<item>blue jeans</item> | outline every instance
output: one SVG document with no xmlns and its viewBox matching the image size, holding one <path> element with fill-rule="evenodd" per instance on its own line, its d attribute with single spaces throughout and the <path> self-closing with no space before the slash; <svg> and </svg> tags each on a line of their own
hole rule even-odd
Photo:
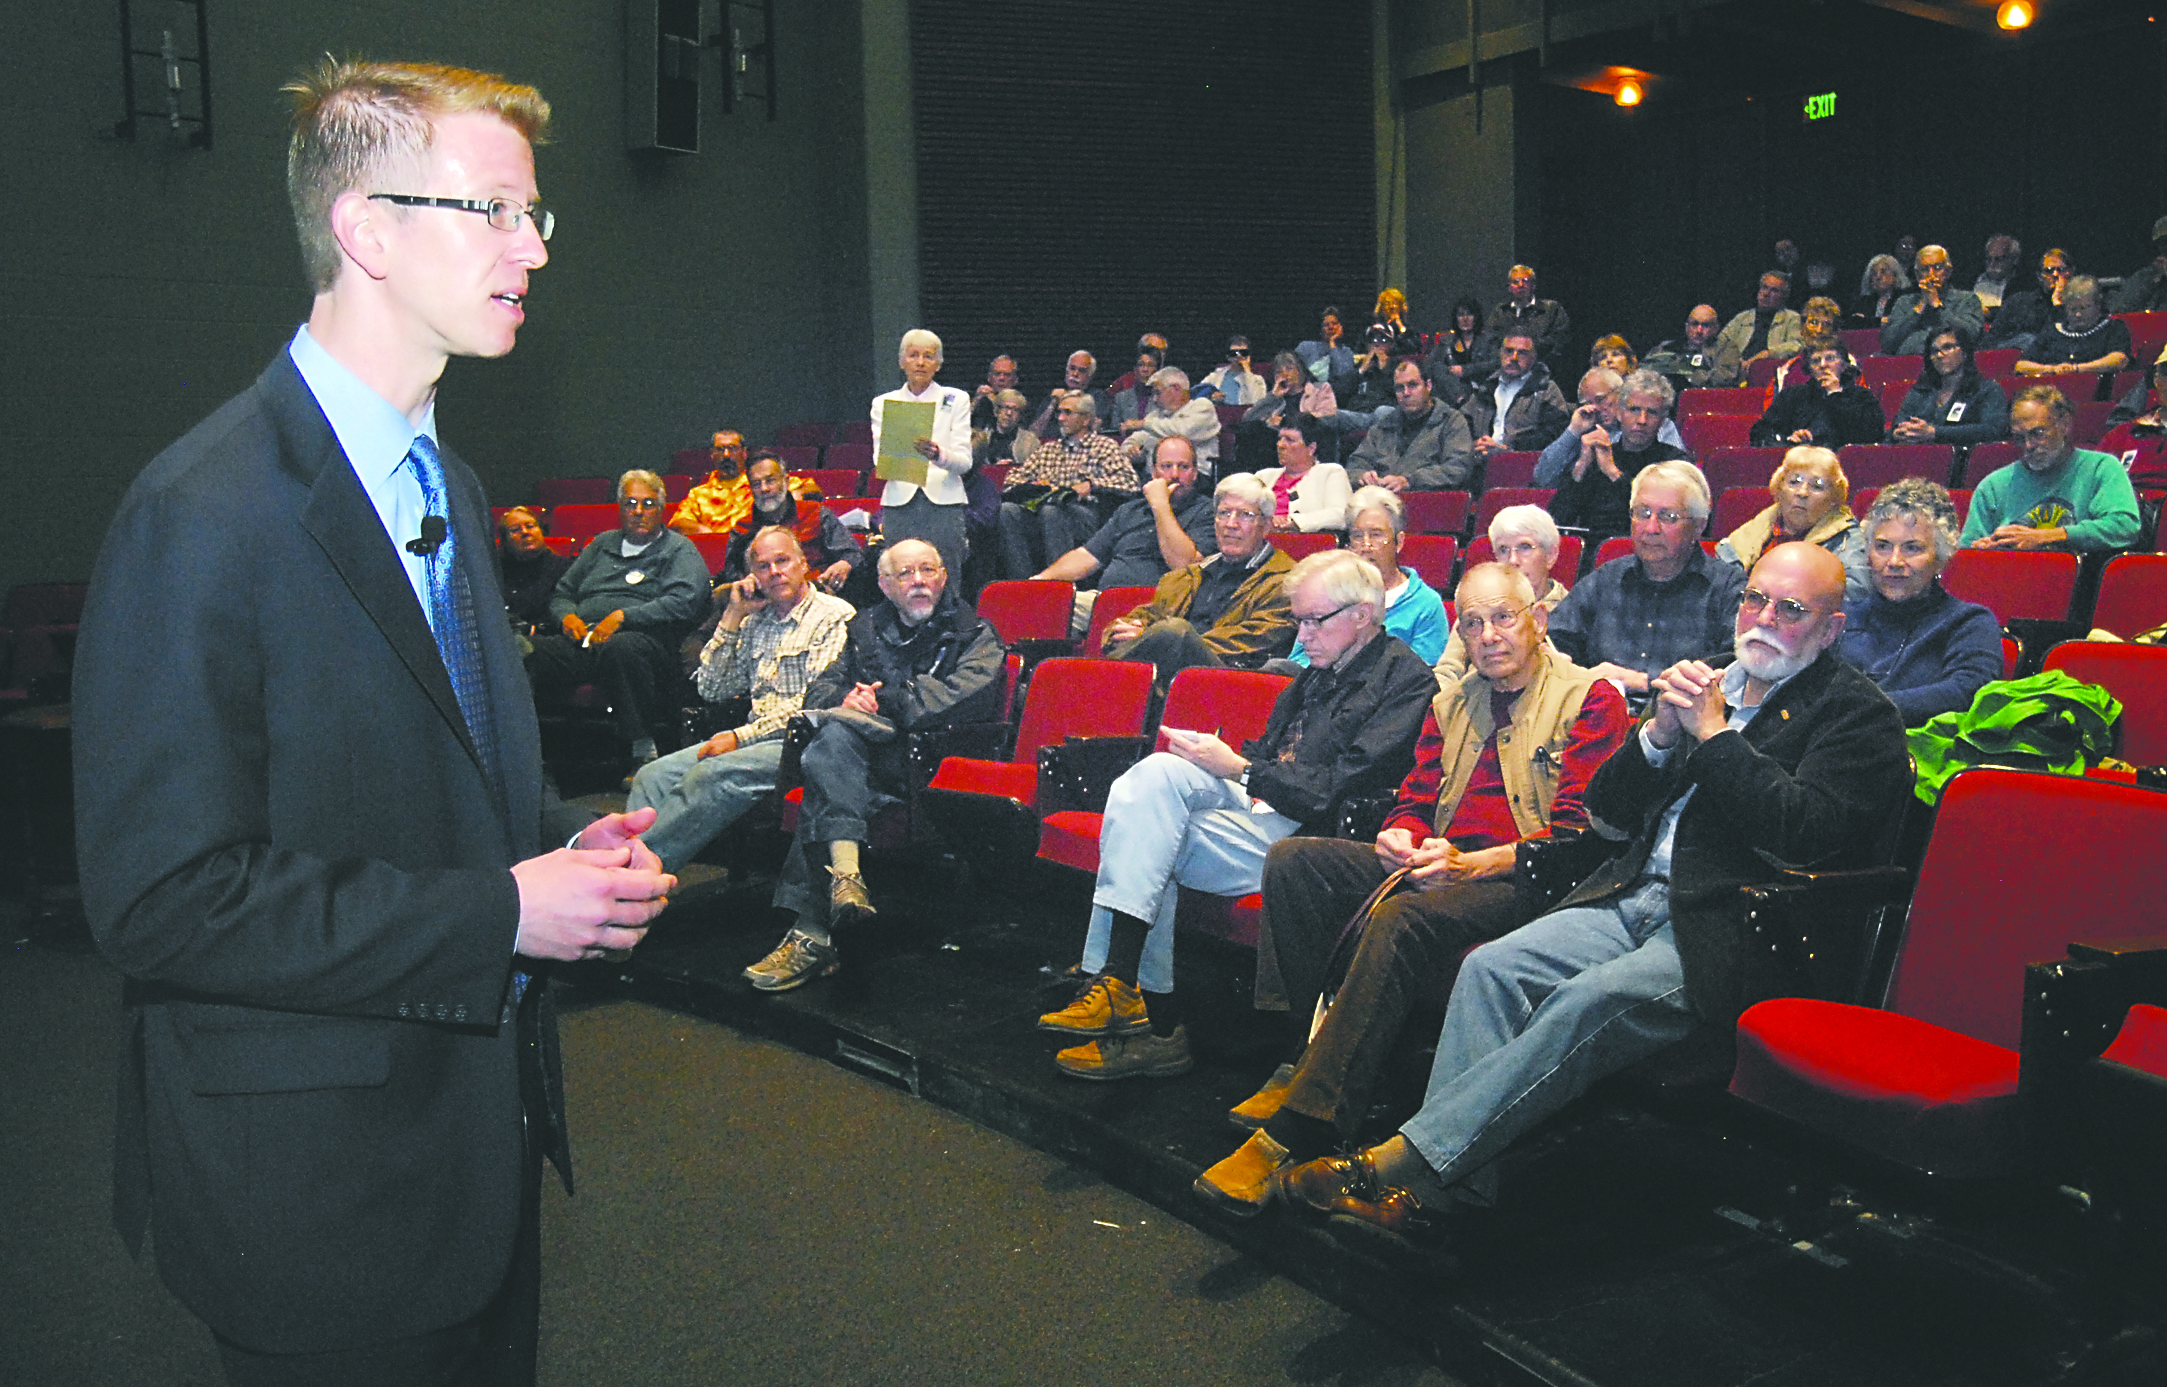
<svg viewBox="0 0 2167 1387">
<path fill-rule="evenodd" d="M 1399 1130 L 1435 1171 L 1481 1203 L 1495 1199 L 1496 1177 L 1491 1162 L 1514 1140 L 1562 1108 L 1594 1082 L 1683 1038 L 1695 1028 L 1670 922 L 1668 882 L 1646 879 L 1613 901 L 1555 911 L 1473 951 L 1463 962 L 1449 1002 L 1424 1104 Z"/>
<path fill-rule="evenodd" d="M 698 743 L 650 762 L 637 773 L 627 800 L 627 811 L 653 806 L 659 811 L 656 822 L 641 838 L 672 873 L 775 790 L 784 746 L 781 738 L 772 738 L 701 760 Z"/>
<path fill-rule="evenodd" d="M 1138 986 L 1151 993 L 1173 991 L 1173 936 L 1179 885 L 1221 896 L 1238 897 L 1260 890 L 1265 857 L 1273 844 L 1297 831 L 1300 823 L 1275 812 L 1251 812 L 1249 798 L 1233 782 L 1222 780 L 1168 752 L 1152 753 L 1116 780 L 1109 797 L 1101 831 L 1100 863 L 1082 964 L 1091 973 L 1105 967 L 1114 910 L 1151 923 L 1139 970 Z"/>
</svg>

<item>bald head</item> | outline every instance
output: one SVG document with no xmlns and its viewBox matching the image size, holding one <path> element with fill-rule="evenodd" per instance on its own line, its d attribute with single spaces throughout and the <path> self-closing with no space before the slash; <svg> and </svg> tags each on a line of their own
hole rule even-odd
<svg viewBox="0 0 2167 1387">
<path fill-rule="evenodd" d="M 1720 318 L 1714 306 L 1705 303 L 1696 306 L 1690 311 L 1685 328 L 1686 339 L 1694 351 L 1705 350 L 1718 334 L 1720 327 Z"/>
<path fill-rule="evenodd" d="M 1800 541 L 1777 545 L 1768 550 L 1756 564 L 1749 582 L 1758 586 L 1765 572 L 1773 579 L 1776 574 L 1784 575 L 1788 586 L 1804 585 L 1793 592 L 1803 600 L 1806 593 L 1817 597 L 1819 602 L 1811 605 L 1840 605 L 1846 587 L 1846 572 L 1842 563 L 1832 552 L 1818 545 Z"/>
</svg>

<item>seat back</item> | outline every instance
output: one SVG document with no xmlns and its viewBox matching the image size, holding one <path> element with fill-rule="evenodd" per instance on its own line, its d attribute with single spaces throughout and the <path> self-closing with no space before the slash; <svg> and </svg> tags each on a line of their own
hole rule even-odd
<svg viewBox="0 0 2167 1387">
<path fill-rule="evenodd" d="M 838 445 L 863 445 L 870 448 L 874 441 L 870 416 L 847 420 L 837 425 L 831 443 Z"/>
<path fill-rule="evenodd" d="M 2063 956 L 2067 943 L 2079 937 L 2121 937 L 2143 932 L 2153 924 L 2145 904 L 2157 898 L 2157 865 L 2167 851 L 2167 795 L 2115 783 L 1981 767 L 1958 775 L 1945 789 L 1920 871 L 1887 995 L 1886 1008 L 2013 1050 L 2020 1044 L 2024 965 Z"/>
<path fill-rule="evenodd" d="M 1555 493 L 1553 489 L 1526 487 L 1493 487 L 1485 491 L 1476 505 L 1473 520 L 1473 532 L 1477 535 L 1486 535 L 1490 524 L 1500 511 L 1510 506 L 1529 504 L 1547 508 Z"/>
<path fill-rule="evenodd" d="M 798 423 L 778 426 L 772 442 L 779 451 L 786 448 L 800 447 L 823 448 L 835 439 L 835 426 L 830 423 Z"/>
<path fill-rule="evenodd" d="M 618 507 L 613 504 L 567 504 L 553 507 L 550 517 L 550 532 L 554 537 L 569 538 L 584 542 L 603 532 L 618 528 L 620 517 Z"/>
<path fill-rule="evenodd" d="M 776 445 L 773 450 L 788 472 L 803 473 L 818 467 L 821 460 L 822 448 L 811 445 Z"/>
<path fill-rule="evenodd" d="M 1027 641 L 1067 641 L 1072 610 L 1074 585 L 1067 582 L 1047 580 L 998 581 L 985 586 L 975 606 L 980 616 L 993 625 L 1006 644 Z"/>
<path fill-rule="evenodd" d="M 2167 311 L 2145 311 L 2117 315 L 2128 325 L 2132 343 L 2131 365 L 2135 367 L 2148 367 L 2158 359 L 2163 348 L 2167 348 Z"/>
<path fill-rule="evenodd" d="M 1577 535 L 1562 535 L 1559 550 L 1550 575 L 1569 590 L 1578 572 L 1583 545 L 1582 537 Z M 1479 535 L 1468 545 L 1462 571 L 1482 563 L 1492 562 L 1496 558 L 1492 544 L 1487 535 Z"/>
<path fill-rule="evenodd" d="M 1410 533 L 1434 535 L 1457 535 L 1464 527 L 1469 513 L 1470 497 L 1466 491 L 1410 491 L 1402 493 L 1405 529 Z"/>
<path fill-rule="evenodd" d="M 1942 583 L 1953 596 L 1988 607 L 2004 625 L 2013 620 L 2065 620 L 2068 616 L 2080 566 L 2077 556 L 2071 553 L 1960 549 L 1942 574 Z"/>
<path fill-rule="evenodd" d="M 1399 556 L 1400 565 L 1420 575 L 1424 581 L 1441 593 L 1449 591 L 1458 551 L 1458 538 L 1452 535 L 1410 534 L 1404 536 Z"/>
<path fill-rule="evenodd" d="M 1103 635 L 1107 627 L 1137 608 L 1150 602 L 1155 595 L 1156 588 L 1141 586 L 1125 586 L 1100 589 L 1079 653 L 1087 658 L 1102 655 Z"/>
<path fill-rule="evenodd" d="M 2042 670 L 2059 670 L 2080 681 L 2103 687 L 2122 704 L 2120 758 L 2138 765 L 2167 765 L 2167 648 L 2118 642 L 2071 641 L 2055 646 L 2046 656 Z"/>
<path fill-rule="evenodd" d="M 873 465 L 874 447 L 870 442 L 860 443 L 839 442 L 826 448 L 823 460 L 828 469 L 855 470 L 862 474 L 870 473 Z"/>
<path fill-rule="evenodd" d="M 2108 417 L 2116 407 L 2116 401 L 2104 399 L 2077 404 L 2070 436 L 2076 446 L 2095 449 L 2109 430 Z"/>
<path fill-rule="evenodd" d="M 2120 555 L 2110 560 L 2103 571 L 2091 624 L 2094 628 L 2103 629 L 2126 640 L 2167 621 L 2167 554 Z"/>
<path fill-rule="evenodd" d="M 1040 748 L 1062 742 L 1068 736 L 1139 736 L 1143 733 L 1153 690 L 1154 668 L 1148 663 L 1059 657 L 1040 662 L 1027 687 L 1012 761 L 1035 765 Z"/>
<path fill-rule="evenodd" d="M 1908 385 L 1918 379 L 1922 370 L 1922 358 L 1918 356 L 1874 356 L 1862 357 L 1859 362 L 1861 383 L 1877 392 L 1885 383 L 1900 382 Z"/>
<path fill-rule="evenodd" d="M 674 450 L 671 455 L 669 472 L 704 477 L 714 469 L 711 449 L 706 446 Z"/>
<path fill-rule="evenodd" d="M 1753 362 L 1748 368 L 1746 383 L 1750 386 L 1765 391 L 1769 388 L 1781 363 L 1779 359 L 1773 356 L 1763 356 Z"/>
<path fill-rule="evenodd" d="M 1975 489 L 1988 474 L 2018 460 L 2021 455 L 2021 447 L 2013 441 L 1999 440 L 1974 446 L 1966 459 L 1960 481 L 1965 488 Z"/>
<path fill-rule="evenodd" d="M 1713 510 L 1710 532 L 1721 539 L 1771 505 L 1770 495 L 1766 487 L 1729 488 L 1720 493 Z"/>
<path fill-rule="evenodd" d="M 821 490 L 823 497 L 850 497 L 862 494 L 863 474 L 853 470 L 841 469 L 808 469 L 797 474 L 808 479 Z"/>
<path fill-rule="evenodd" d="M 1923 478 L 1944 486 L 1949 485 L 1953 463 L 1953 448 L 1944 444 L 1852 444 L 1838 450 L 1839 461 L 1853 489 L 1865 486 L 1884 487 L 1907 477 Z"/>
<path fill-rule="evenodd" d="M 593 504 L 609 504 L 613 502 L 614 480 L 604 477 L 539 478 L 533 485 L 534 504 L 546 508 L 553 508 L 564 505 Z"/>
<path fill-rule="evenodd" d="M 687 536 L 701 556 L 711 577 L 719 573 L 723 566 L 731 538 L 729 533 L 701 533 Z"/>
<path fill-rule="evenodd" d="M 1717 448 L 1709 452 L 1701 465 L 1709 486 L 1717 494 L 1732 488 L 1760 488 L 1765 496 L 1772 477 L 1781 465 L 1787 452 L 1786 448 Z"/>
<path fill-rule="evenodd" d="M 1534 469 L 1541 456 L 1537 451 L 1508 451 L 1492 454 L 1485 462 L 1483 472 L 1484 487 L 1524 487 L 1532 485 Z"/>
<path fill-rule="evenodd" d="M 1765 388 L 1749 387 L 1706 387 L 1688 388 L 1677 395 L 1675 413 L 1680 420 L 1700 416 L 1741 416 L 1756 418 L 1765 410 L 1767 403 Z"/>
<path fill-rule="evenodd" d="M 2021 356 L 2021 350 L 2016 348 L 1998 348 L 1975 353 L 1974 367 L 1978 375 L 1984 378 L 1997 380 L 2013 373 L 2016 362 Z"/>
<path fill-rule="evenodd" d="M 1271 542 L 1291 559 L 1297 562 L 1309 555 L 1338 547 L 1338 536 L 1336 532 L 1324 531 L 1311 533 L 1297 532 L 1276 532 L 1271 535 Z"/>
<path fill-rule="evenodd" d="M 1879 351 L 1879 330 L 1875 328 L 1841 330 L 1839 336 L 1849 354 L 1855 358 L 1863 358 L 1877 355 Z"/>
<path fill-rule="evenodd" d="M 1212 732 L 1237 752 L 1244 743 L 1262 735 L 1278 697 L 1292 680 L 1285 676 L 1245 670 L 1200 667 L 1179 671 L 1169 685 L 1154 749 L 1167 750 L 1164 728 Z"/>
<path fill-rule="evenodd" d="M 1749 446 L 1751 431 L 1758 418 L 1758 413 L 1749 415 L 1705 415 L 1681 417 L 1678 422 L 1682 438 L 1687 450 L 1697 458 L 1717 449 Z"/>
</svg>

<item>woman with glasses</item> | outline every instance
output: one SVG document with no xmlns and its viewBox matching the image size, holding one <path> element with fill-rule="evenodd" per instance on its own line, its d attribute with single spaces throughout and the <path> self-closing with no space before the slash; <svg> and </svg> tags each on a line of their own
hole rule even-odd
<svg viewBox="0 0 2167 1387">
<path fill-rule="evenodd" d="M 1999 383 L 1982 376 L 1976 368 L 1974 339 L 1969 331 L 1961 327 L 1939 329 L 1929 337 L 1920 376 L 1899 405 L 1888 439 L 1895 443 L 1941 443 L 1964 448 L 2006 437 L 2009 431 L 2009 402 Z"/>
<path fill-rule="evenodd" d="M 1525 504 L 1501 508 L 1487 530 L 1494 560 L 1511 566 L 1527 578 L 1545 618 L 1565 599 L 1569 589 L 1552 574 L 1561 554 L 1562 538 L 1552 515 L 1540 506 Z M 1451 687 L 1470 668 L 1467 648 L 1457 629 L 1453 629 L 1435 666 L 1441 687 Z"/>
<path fill-rule="evenodd" d="M 1790 448 L 1769 482 L 1772 504 L 1718 542 L 1716 557 L 1732 565 L 1742 574 L 1749 573 L 1764 551 L 1781 543 L 1799 541 L 1815 544 L 1835 554 L 1845 565 L 1848 598 L 1863 595 L 1869 588 L 1864 535 L 1847 506 L 1849 483 L 1834 451 L 1813 445 Z"/>
<path fill-rule="evenodd" d="M 1435 664 L 1445 649 L 1449 629 L 1442 597 L 1416 571 L 1399 566 L 1399 554 L 1404 538 L 1404 508 L 1399 496 L 1380 486 L 1365 486 L 1353 493 L 1347 548 L 1375 566 L 1383 580 L 1385 596 L 1384 631 L 1406 643 L 1425 663 Z M 1298 667 L 1307 668 L 1311 659 L 1299 638 L 1288 658 Z"/>
<path fill-rule="evenodd" d="M 1863 274 L 1858 299 L 1844 321 L 1844 327 L 1855 329 L 1871 328 L 1877 331 L 1885 326 L 1896 299 L 1914 286 L 1895 255 L 1884 253 L 1870 258 Z"/>
<path fill-rule="evenodd" d="M 1958 548 L 1960 531 L 1956 508 L 1944 487 L 1919 479 L 1904 479 L 1879 492 L 1864 524 L 1872 590 L 1846 598 L 1846 624 L 1836 651 L 1873 679 L 1894 702 L 1908 727 L 1923 724 L 1939 713 L 1967 710 L 1979 688 L 2002 675 L 2003 659 L 1999 622 L 1987 607 L 1957 599 L 1943 588 L 1938 578 Z"/>
</svg>

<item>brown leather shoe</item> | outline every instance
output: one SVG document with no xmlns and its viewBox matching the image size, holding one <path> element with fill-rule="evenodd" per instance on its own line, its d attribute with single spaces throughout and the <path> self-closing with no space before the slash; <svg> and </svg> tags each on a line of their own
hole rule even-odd
<svg viewBox="0 0 2167 1387">
<path fill-rule="evenodd" d="M 1436 1270 L 1451 1270 L 1455 1264 L 1447 1252 L 1447 1214 L 1424 1205 L 1411 1191 L 1399 1186 L 1385 1189 L 1375 1201 L 1346 1196 L 1335 1201 L 1328 1227 L 1333 1237 L 1352 1250 L 1388 1263 Z"/>
<path fill-rule="evenodd" d="M 1294 1065 L 1281 1063 L 1258 1092 L 1229 1111 L 1230 1121 L 1239 1128 L 1252 1131 L 1261 1130 L 1279 1110 L 1291 1089 L 1294 1075 Z"/>
<path fill-rule="evenodd" d="M 1290 1152 L 1261 1129 L 1228 1157 L 1202 1173 L 1193 1184 L 1194 1191 L 1209 1204 L 1239 1217 L 1253 1217 L 1263 1211 L 1272 1200 L 1276 1173 L 1294 1162 Z"/>
<path fill-rule="evenodd" d="M 1325 1218 L 1332 1214 L 1338 1201 L 1349 1198 L 1367 1201 L 1379 1198 L 1385 1189 L 1365 1151 L 1345 1156 L 1330 1156 L 1281 1169 L 1275 1177 L 1278 1196 L 1299 1213 L 1318 1218 Z"/>
<path fill-rule="evenodd" d="M 1055 1057 L 1056 1066 L 1064 1073 L 1078 1078 L 1107 1081 L 1136 1077 L 1165 1078 L 1186 1075 L 1194 1065 L 1185 1028 L 1179 1024 L 1169 1036 L 1160 1037 L 1148 1028 L 1138 1032 L 1106 1035 L 1076 1047 L 1060 1050 Z"/>
</svg>

